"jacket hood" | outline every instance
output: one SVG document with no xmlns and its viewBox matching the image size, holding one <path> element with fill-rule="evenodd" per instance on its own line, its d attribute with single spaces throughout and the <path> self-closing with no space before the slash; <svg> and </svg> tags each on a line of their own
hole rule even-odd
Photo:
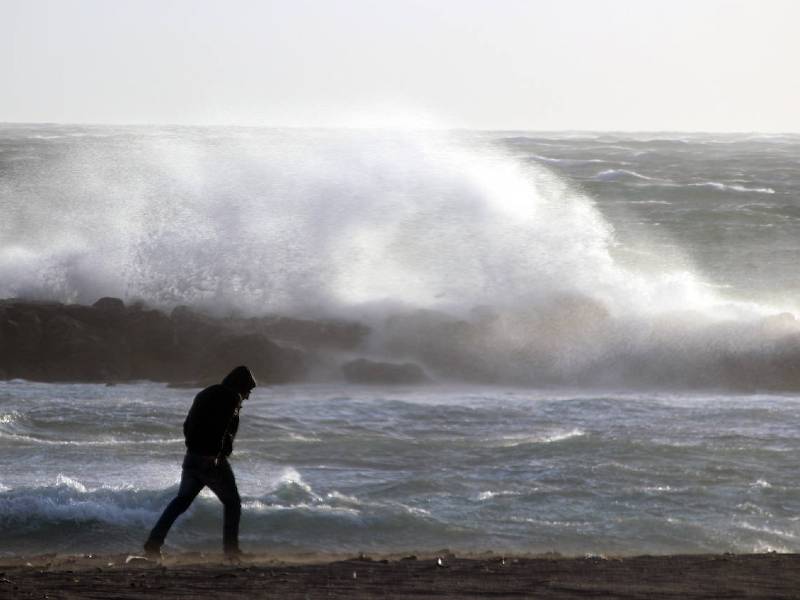
<svg viewBox="0 0 800 600">
<path fill-rule="evenodd" d="M 222 385 L 232 388 L 241 393 L 245 393 L 248 392 L 257 386 L 257 383 L 249 369 L 245 366 L 237 366 L 222 380 Z"/>
</svg>

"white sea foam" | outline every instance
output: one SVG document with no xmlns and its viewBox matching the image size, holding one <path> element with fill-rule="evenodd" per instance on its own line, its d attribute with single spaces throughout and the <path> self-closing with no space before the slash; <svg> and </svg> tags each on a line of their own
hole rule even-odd
<svg viewBox="0 0 800 600">
<path fill-rule="evenodd" d="M 268 495 L 272 495 L 281 500 L 295 504 L 309 501 L 319 503 L 323 500 L 302 477 L 300 473 L 295 469 L 291 467 L 287 467 L 282 469 L 278 476 L 273 479 L 262 482 L 258 487 L 262 490 L 270 490 Z"/>
<path fill-rule="evenodd" d="M 648 181 L 659 181 L 659 179 L 651 176 L 644 175 L 635 171 L 626 169 L 607 169 L 597 173 L 594 177 L 599 180 L 615 180 L 621 178 L 626 177 Z"/>
<path fill-rule="evenodd" d="M 512 497 L 521 495 L 521 493 L 516 491 L 508 490 L 498 490 L 496 491 L 488 490 L 478 494 L 477 499 L 480 501 L 484 501 L 499 497 Z"/>
<path fill-rule="evenodd" d="M 285 512 L 289 511 L 298 512 L 307 512 L 355 517 L 360 516 L 360 511 L 354 508 L 342 507 L 320 504 L 301 503 L 288 505 L 278 504 L 270 504 L 257 500 L 250 500 L 243 502 L 242 507 L 245 511 L 252 511 L 258 513 L 264 513 Z"/>
<path fill-rule="evenodd" d="M 74 524 L 90 521 L 99 521 L 115 525 L 133 525 L 142 526 L 151 522 L 157 514 L 153 495 L 146 499 L 143 495 L 131 490 L 89 489 L 77 480 L 64 475 L 59 475 L 55 485 L 36 488 L 5 488 L 0 494 L 0 519 L 5 523 L 7 528 L 22 528 L 36 531 L 44 523 L 60 522 L 66 524 Z"/>
<path fill-rule="evenodd" d="M 793 531 L 771 527 L 767 525 L 751 523 L 746 521 L 738 522 L 737 526 L 747 530 L 770 534 L 776 536 L 778 536 L 787 540 L 793 540 L 800 539 L 800 534 L 797 530 Z"/>
<path fill-rule="evenodd" d="M 654 485 L 652 486 L 645 486 L 639 489 L 644 492 L 650 494 L 657 494 L 679 493 L 688 491 L 686 487 L 675 487 L 668 485 Z"/>
<path fill-rule="evenodd" d="M 12 424 L 17 421 L 19 417 L 19 413 L 15 412 L 0 414 L 0 425 L 5 425 Z"/>
<path fill-rule="evenodd" d="M 753 546 L 751 552 L 756 554 L 761 553 L 775 553 L 792 554 L 796 552 L 786 545 L 777 545 L 760 540 L 755 544 Z"/>
<path fill-rule="evenodd" d="M 57 478 L 56 485 L 59 486 L 64 486 L 82 494 L 87 493 L 87 488 L 83 484 L 76 480 L 62 474 L 59 474 Z"/>
<path fill-rule="evenodd" d="M 744 502 L 735 506 L 739 510 L 745 511 L 751 514 L 754 514 L 760 517 L 769 518 L 774 518 L 774 513 L 769 510 L 764 506 L 757 504 L 753 502 Z"/>
<path fill-rule="evenodd" d="M 48 439 L 31 435 L 22 434 L 0 431 L 0 438 L 2 438 L 27 444 L 49 446 L 105 447 L 124 446 L 161 446 L 167 444 L 184 444 L 184 438 L 162 438 L 140 439 L 137 440 L 113 438 L 101 439 L 63 440 L 55 439 Z"/>
<path fill-rule="evenodd" d="M 709 181 L 708 182 L 694 183 L 686 184 L 691 187 L 707 187 L 723 191 L 730 191 L 748 193 L 773 194 L 777 193 L 773 188 L 765 187 L 748 187 L 737 184 L 727 184 L 719 182 Z"/>
<path fill-rule="evenodd" d="M 534 154 L 529 156 L 538 161 L 539 161 L 551 164 L 557 164 L 573 166 L 588 164 L 597 164 L 608 163 L 612 161 L 600 159 L 563 158 L 557 158 Z"/>
<path fill-rule="evenodd" d="M 299 442 L 309 443 L 313 443 L 321 441 L 318 437 L 304 435 L 293 432 L 289 432 L 289 437 L 292 441 Z"/>
<path fill-rule="evenodd" d="M 412 515 L 427 517 L 431 516 L 431 512 L 429 510 L 418 507 L 414 507 L 403 504 L 398 503 L 397 505 L 404 509 L 406 512 Z"/>
<path fill-rule="evenodd" d="M 333 491 L 326 494 L 325 498 L 330 501 L 338 503 L 342 503 L 357 506 L 361 505 L 361 502 L 355 496 L 343 494 L 337 491 Z"/>
<path fill-rule="evenodd" d="M 513 447 L 531 444 L 547 444 L 567 440 L 572 438 L 584 436 L 586 432 L 576 428 L 571 430 L 532 434 L 518 434 L 502 436 L 499 440 L 491 440 L 490 443 L 502 447 Z"/>
</svg>

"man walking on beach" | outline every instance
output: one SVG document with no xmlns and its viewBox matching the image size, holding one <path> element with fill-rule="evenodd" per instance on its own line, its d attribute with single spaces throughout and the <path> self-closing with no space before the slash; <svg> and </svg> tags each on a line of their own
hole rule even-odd
<svg viewBox="0 0 800 600">
<path fill-rule="evenodd" d="M 234 560 L 239 558 L 238 533 L 241 509 L 241 502 L 233 472 L 227 460 L 232 451 L 234 438 L 238 429 L 240 409 L 243 401 L 248 398 L 256 382 L 248 368 L 240 365 L 230 372 L 220 384 L 210 386 L 197 394 L 183 426 L 187 451 L 182 466 L 182 476 L 177 496 L 168 505 L 152 530 L 144 546 L 145 553 L 150 558 L 161 558 L 160 549 L 170 528 L 179 515 L 186 511 L 194 499 L 205 486 L 209 487 L 224 505 L 223 547 L 226 557 Z"/>
</svg>

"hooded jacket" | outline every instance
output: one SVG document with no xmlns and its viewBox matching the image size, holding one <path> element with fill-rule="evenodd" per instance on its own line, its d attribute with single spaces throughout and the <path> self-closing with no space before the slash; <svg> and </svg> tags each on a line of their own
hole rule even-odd
<svg viewBox="0 0 800 600">
<path fill-rule="evenodd" d="M 186 447 L 190 453 L 208 456 L 229 456 L 233 448 L 233 440 L 238 429 L 239 419 L 239 411 L 242 399 L 241 395 L 232 387 L 222 384 L 217 384 L 206 388 L 197 394 L 190 409 L 183 426 Z"/>
</svg>

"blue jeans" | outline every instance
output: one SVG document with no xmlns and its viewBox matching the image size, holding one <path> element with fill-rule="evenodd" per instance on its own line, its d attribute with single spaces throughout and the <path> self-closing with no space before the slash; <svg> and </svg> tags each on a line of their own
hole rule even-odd
<svg viewBox="0 0 800 600">
<path fill-rule="evenodd" d="M 223 548 L 226 553 L 238 553 L 238 534 L 241 509 L 241 502 L 233 472 L 227 460 L 223 458 L 215 465 L 214 458 L 187 453 L 183 461 L 181 481 L 177 495 L 165 509 L 150 534 L 147 544 L 152 547 L 161 547 L 169 530 L 178 516 L 185 512 L 202 489 L 208 486 L 224 505 L 223 540 Z"/>
</svg>

